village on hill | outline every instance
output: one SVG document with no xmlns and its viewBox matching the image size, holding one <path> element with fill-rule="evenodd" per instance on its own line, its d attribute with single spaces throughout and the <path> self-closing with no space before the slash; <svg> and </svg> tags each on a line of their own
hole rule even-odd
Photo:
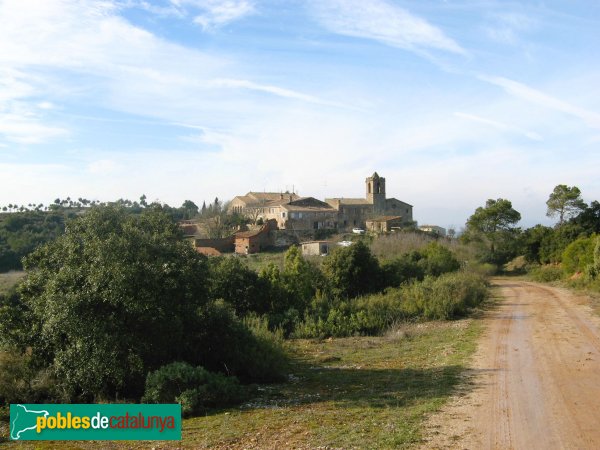
<svg viewBox="0 0 600 450">
<path fill-rule="evenodd" d="M 209 256 L 215 256 L 223 253 L 250 254 L 257 253 L 270 248 L 284 248 L 294 244 L 300 244 L 304 255 L 327 254 L 332 243 L 347 245 L 348 241 L 343 240 L 343 235 L 349 233 L 357 234 L 372 233 L 378 234 L 395 232 L 404 229 L 413 229 L 417 228 L 417 222 L 413 220 L 413 205 L 398 199 L 386 197 L 386 180 L 376 172 L 365 179 L 366 198 L 349 198 L 343 197 L 327 198 L 323 201 L 313 197 L 301 197 L 294 192 L 257 192 L 251 191 L 244 195 L 234 197 L 227 207 L 227 214 L 236 214 L 245 218 L 248 223 L 241 225 L 237 231 L 225 237 L 207 237 L 205 220 L 185 220 L 181 224 L 186 236 L 199 252 Z M 445 237 L 446 229 L 435 225 L 423 225 L 418 228 L 423 231 Z"/>
</svg>

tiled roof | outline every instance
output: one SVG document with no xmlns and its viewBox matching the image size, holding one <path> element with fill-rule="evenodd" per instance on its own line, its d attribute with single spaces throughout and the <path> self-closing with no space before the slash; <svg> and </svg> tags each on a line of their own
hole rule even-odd
<svg viewBox="0 0 600 450">
<path fill-rule="evenodd" d="M 339 202 L 341 206 L 342 205 L 366 205 L 364 206 L 372 205 L 367 199 L 361 198 L 329 198 L 331 199 L 326 199 L 326 201 L 332 201 Z"/>
<path fill-rule="evenodd" d="M 197 252 L 207 256 L 219 256 L 222 254 L 217 249 L 210 247 L 196 247 Z"/>
</svg>

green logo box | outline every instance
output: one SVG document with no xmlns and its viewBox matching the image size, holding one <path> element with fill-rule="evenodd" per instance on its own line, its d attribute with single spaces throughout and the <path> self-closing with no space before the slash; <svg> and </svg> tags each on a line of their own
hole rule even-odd
<svg viewBox="0 0 600 450">
<path fill-rule="evenodd" d="M 181 404 L 10 404 L 10 436 L 12 440 L 181 440 Z"/>
</svg>

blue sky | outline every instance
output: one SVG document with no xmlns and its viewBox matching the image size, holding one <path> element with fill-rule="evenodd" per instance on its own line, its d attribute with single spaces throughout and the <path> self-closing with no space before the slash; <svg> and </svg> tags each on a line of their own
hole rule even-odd
<svg viewBox="0 0 600 450">
<path fill-rule="evenodd" d="M 66 196 L 103 200 L 146 197 L 178 206 L 187 198 L 199 203 L 219 197 L 224 200 L 251 190 L 277 191 L 295 188 L 302 196 L 364 196 L 364 179 L 374 171 L 386 177 L 388 194 L 412 204 L 416 221 L 460 228 L 471 213 L 489 198 L 507 197 L 523 215 L 522 226 L 551 222 L 545 217 L 545 201 L 556 184 L 579 185 L 587 202 L 600 198 L 600 4 L 595 1 L 440 1 L 344 0 L 270 1 L 248 0 L 0 0 L 0 204 L 43 202 Z"/>
</svg>

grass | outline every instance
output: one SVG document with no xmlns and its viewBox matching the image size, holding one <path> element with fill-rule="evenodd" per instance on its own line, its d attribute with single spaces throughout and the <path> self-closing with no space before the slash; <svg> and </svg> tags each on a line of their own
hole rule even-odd
<svg viewBox="0 0 600 450">
<path fill-rule="evenodd" d="M 25 271 L 11 271 L 6 273 L 0 273 L 0 294 L 6 292 L 15 285 L 16 285 L 19 280 L 25 275 Z"/>
<path fill-rule="evenodd" d="M 206 416 L 186 419 L 183 424 L 183 439 L 182 443 L 156 442 L 150 446 L 160 448 L 319 448 L 405 448 L 422 441 L 421 426 L 426 417 L 440 408 L 456 388 L 468 357 L 473 353 L 481 328 L 477 320 L 467 320 L 398 326 L 383 337 L 357 337 L 325 340 L 294 340 L 289 343 L 294 359 L 289 381 L 283 384 L 258 386 L 256 397 L 240 407 L 214 412 Z M 148 447 L 148 443 L 113 443 L 108 448 Z M 96 448 L 95 443 L 69 443 L 65 448 Z M 50 442 L 34 448 L 53 448 Z M 3 435 L 8 434 L 4 423 Z"/>
</svg>

